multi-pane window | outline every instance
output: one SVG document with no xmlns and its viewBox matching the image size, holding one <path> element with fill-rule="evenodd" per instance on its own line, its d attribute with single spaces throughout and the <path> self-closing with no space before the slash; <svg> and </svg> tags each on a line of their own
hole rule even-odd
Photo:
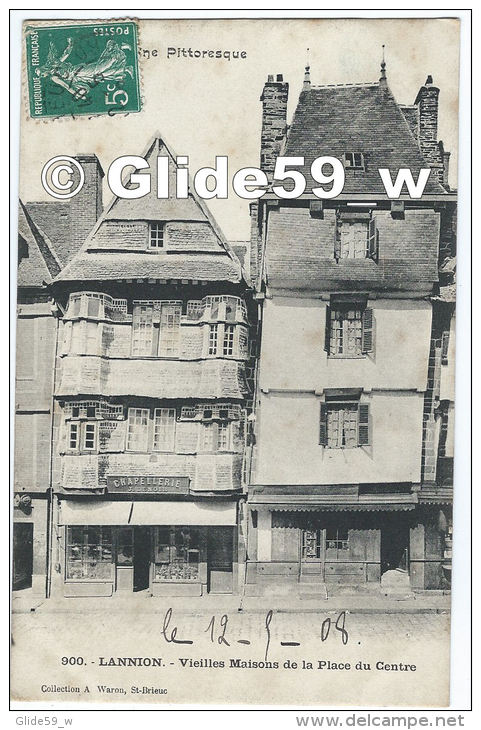
<svg viewBox="0 0 481 730">
<path fill-rule="evenodd" d="M 111 580 L 113 572 L 112 528 L 103 526 L 68 526 L 67 530 L 66 551 L 66 580 Z"/>
<path fill-rule="evenodd" d="M 345 164 L 345 168 L 349 168 L 364 169 L 364 156 L 362 153 L 354 152 L 346 152 L 344 156 Z"/>
<path fill-rule="evenodd" d="M 87 452 L 92 452 L 97 450 L 97 422 L 73 421 L 67 421 L 67 447 L 69 451 L 74 451 L 82 453 Z"/>
<path fill-rule="evenodd" d="M 224 422 L 222 421 L 218 423 L 217 440 L 217 447 L 218 451 L 227 451 L 231 449 L 230 437 L 231 431 L 231 424 L 228 422 Z"/>
<path fill-rule="evenodd" d="M 79 428 L 80 424 L 78 423 L 70 422 L 68 428 L 68 442 L 70 450 L 77 450 L 79 442 Z"/>
<path fill-rule="evenodd" d="M 316 561 L 322 559 L 329 560 L 346 560 L 349 549 L 349 542 L 348 529 L 344 527 L 335 527 L 329 526 L 324 529 L 320 528 L 316 529 L 302 530 L 302 559 L 305 561 Z"/>
<path fill-rule="evenodd" d="M 148 434 L 149 410 L 142 408 L 129 408 L 128 415 L 127 440 L 127 444 L 126 449 L 132 451 L 147 452 L 148 446 Z"/>
<path fill-rule="evenodd" d="M 182 309 L 182 302 L 166 302 L 134 302 L 132 326 L 132 355 L 137 356 L 149 356 L 174 357 L 178 356 L 180 344 L 180 332 Z"/>
<path fill-rule="evenodd" d="M 199 579 L 200 542 L 199 531 L 190 527 L 172 526 L 164 526 L 155 528 L 154 580 L 161 581 L 190 580 L 195 581 Z"/>
<path fill-rule="evenodd" d="M 336 527 L 326 527 L 325 542 L 326 550 L 346 551 L 349 547 L 348 529 L 343 527 L 342 528 Z"/>
<path fill-rule="evenodd" d="M 340 227 L 340 259 L 351 258 L 366 258 L 368 233 L 368 224 L 363 221 L 343 221 Z"/>
<path fill-rule="evenodd" d="M 181 309 L 181 305 L 163 304 L 161 308 L 160 323 L 159 355 L 168 357 L 172 357 L 178 355 L 180 340 L 180 333 Z"/>
<path fill-rule="evenodd" d="M 357 446 L 357 406 L 353 404 L 349 404 L 345 403 L 334 406 L 329 406 L 327 414 L 327 446 L 330 448 L 352 448 Z"/>
<path fill-rule="evenodd" d="M 378 260 L 378 230 L 375 218 L 351 218 L 341 214 L 337 219 L 334 255 L 337 260 L 342 259 L 361 259 L 370 258 L 376 261 Z"/>
<path fill-rule="evenodd" d="M 217 347 L 218 327 L 217 323 L 209 326 L 209 343 L 208 354 L 213 355 L 217 354 Z"/>
<path fill-rule="evenodd" d="M 331 318 L 330 329 L 330 344 L 329 351 L 331 355 L 339 355 L 356 356 L 362 354 L 362 316 L 360 310 L 332 309 L 330 313 Z"/>
<path fill-rule="evenodd" d="M 132 344 L 132 355 L 137 356 L 148 356 L 152 355 L 153 339 L 153 306 L 138 305 L 134 307 L 132 327 L 133 327 Z"/>
<path fill-rule="evenodd" d="M 205 452 L 228 451 L 232 450 L 231 437 L 232 430 L 230 421 L 219 421 L 212 423 L 205 423 L 202 425 L 201 446 L 201 451 Z"/>
<path fill-rule="evenodd" d="M 151 249 L 160 249 L 164 247 L 164 224 L 161 222 L 151 222 L 149 226 L 149 245 Z"/>
<path fill-rule="evenodd" d="M 154 410 L 154 428 L 153 451 L 174 451 L 175 439 L 175 425 L 176 413 L 175 409 L 169 408 L 158 408 Z"/>
<path fill-rule="evenodd" d="M 95 450 L 96 446 L 96 431 L 97 427 L 95 423 L 85 423 L 84 426 L 84 432 L 83 447 L 85 451 L 90 451 Z"/>
<path fill-rule="evenodd" d="M 223 350 L 223 355 L 225 356 L 233 354 L 234 350 L 234 341 L 235 325 L 225 325 L 224 329 Z"/>
<path fill-rule="evenodd" d="M 369 405 L 355 401 L 333 399 L 321 404 L 320 427 L 320 444 L 329 448 L 344 449 L 370 445 L 370 422 Z"/>
<path fill-rule="evenodd" d="M 326 314 L 326 324 L 325 349 L 330 356 L 345 357 L 358 357 L 373 351 L 374 343 L 374 321 L 372 309 L 353 303 L 333 302 L 331 306 L 327 307 Z"/>
<path fill-rule="evenodd" d="M 216 424 L 211 423 L 209 424 L 204 424 L 202 428 L 202 433 L 201 450 L 205 452 L 210 452 L 214 451 L 214 447 L 215 443 L 214 438 L 214 432 Z"/>
</svg>

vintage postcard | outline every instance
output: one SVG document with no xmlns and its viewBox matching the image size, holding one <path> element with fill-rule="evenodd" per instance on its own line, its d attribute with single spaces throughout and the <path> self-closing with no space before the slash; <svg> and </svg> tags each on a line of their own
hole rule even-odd
<svg viewBox="0 0 481 730">
<path fill-rule="evenodd" d="M 43 20 L 26 18 L 18 42 L 22 47 L 16 347 L 15 446 L 13 521 L 11 696 L 14 702 L 137 707 L 194 704 L 287 706 L 448 707 L 450 700 L 450 630 L 453 505 L 459 18 L 153 19 L 120 15 Z"/>
</svg>

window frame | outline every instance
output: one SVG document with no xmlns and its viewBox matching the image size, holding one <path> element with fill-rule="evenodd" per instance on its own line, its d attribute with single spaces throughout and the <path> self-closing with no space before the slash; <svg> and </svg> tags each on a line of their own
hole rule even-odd
<svg viewBox="0 0 481 730">
<path fill-rule="evenodd" d="M 67 420 L 67 431 L 66 438 L 67 440 L 66 451 L 71 454 L 94 454 L 98 453 L 98 445 L 99 433 L 98 420 L 93 418 L 83 420 L 74 418 Z M 87 437 L 87 428 L 93 428 L 93 447 L 86 447 Z M 72 438 L 72 429 L 76 429 L 75 440 L 75 445 L 71 446 Z"/>
<path fill-rule="evenodd" d="M 325 448 L 342 451 L 349 449 L 361 448 L 372 445 L 372 419 L 370 411 L 370 404 L 366 403 L 358 398 L 351 398 L 347 395 L 344 397 L 326 399 L 320 405 L 319 444 Z M 343 420 L 342 429 L 344 426 L 344 411 L 356 410 L 356 442 L 352 445 L 343 444 L 337 445 L 329 444 L 329 411 L 343 411 Z M 356 406 L 355 410 L 352 406 Z"/>
<path fill-rule="evenodd" d="M 178 358 L 180 353 L 181 337 L 182 305 L 173 303 L 166 301 L 165 303 L 161 303 L 160 310 L 159 332 L 157 352 L 157 356 L 161 358 Z M 171 351 L 163 349 L 165 342 L 172 342 Z M 169 319 L 172 318 L 173 322 L 172 328 L 169 325 Z M 172 310 L 172 313 L 166 314 L 167 310 Z"/>
<path fill-rule="evenodd" d="M 344 168 L 348 170 L 366 170 L 365 161 L 365 154 L 361 152 L 349 151 L 344 151 Z M 360 159 L 360 164 L 355 164 L 356 159 L 357 155 Z M 352 164 L 348 164 L 348 156 L 352 158 Z"/>
<path fill-rule="evenodd" d="M 175 453 L 176 431 L 176 408 L 158 407 L 153 409 L 153 427 L 152 448 L 152 452 L 159 453 Z M 172 430 L 170 438 L 171 442 L 171 448 L 161 448 L 156 445 L 156 435 L 159 431 L 157 422 L 158 414 L 159 413 L 162 419 L 162 412 L 167 412 L 172 413 Z M 163 424 L 159 424 L 161 427 Z"/>
<path fill-rule="evenodd" d="M 94 583 L 95 582 L 113 582 L 115 573 L 114 534 L 113 526 L 77 525 L 67 525 L 66 528 L 64 578 L 66 582 L 71 582 L 75 583 L 84 582 Z M 90 547 L 96 548 L 100 553 L 101 559 L 95 561 L 96 565 L 101 564 L 110 565 L 110 576 L 74 577 L 69 576 L 69 572 L 72 568 L 72 561 L 69 553 L 69 549 L 74 548 L 80 548 L 80 558 L 76 561 L 80 567 L 91 559 L 85 560 L 84 549 Z M 77 541 L 72 540 L 72 533 L 75 529 L 82 532 L 82 541 Z M 99 538 L 96 542 L 90 541 L 89 534 L 89 530 L 97 530 Z M 102 559 L 104 549 L 110 549 L 110 560 L 106 560 Z"/>
<path fill-rule="evenodd" d="M 152 357 L 154 344 L 154 309 L 153 305 L 138 304 L 134 304 L 132 318 L 131 357 Z M 143 342 L 145 352 L 134 351 L 139 347 L 135 347 L 136 340 L 141 343 Z M 142 314 L 148 312 L 150 321 L 142 322 Z M 144 333 L 150 334 L 150 337 L 145 338 Z M 150 349 L 147 347 L 150 341 Z M 136 338 L 136 328 L 138 333 Z"/>
<path fill-rule="evenodd" d="M 127 413 L 127 421 L 125 446 L 125 450 L 132 453 L 149 453 L 149 432 L 150 410 L 149 408 L 135 407 L 129 407 Z M 131 424 L 131 413 L 135 411 L 142 413 L 147 413 L 146 418 L 147 422 L 145 425 L 145 448 L 137 448 L 139 447 L 132 448 L 130 444 Z M 134 419 L 138 417 L 143 419 L 143 415 L 134 416 Z M 144 424 L 135 424 L 134 421 L 133 426 L 139 425 L 144 427 Z"/>
<path fill-rule="evenodd" d="M 374 352 L 375 344 L 375 319 L 372 307 L 367 306 L 366 301 L 350 301 L 336 300 L 336 298 L 331 298 L 330 304 L 326 306 L 325 315 L 325 339 L 324 348 L 329 359 L 363 359 L 370 354 Z M 359 351 L 355 353 L 343 352 L 332 352 L 333 328 L 333 322 L 339 321 L 332 316 L 337 312 L 360 312 L 360 338 Z M 343 327 L 343 343 L 345 338 L 345 333 Z"/>
<path fill-rule="evenodd" d="M 149 241 L 148 249 L 152 251 L 166 250 L 165 229 L 165 222 L 161 221 L 149 221 L 148 227 Z M 159 230 L 161 234 L 159 237 Z"/>
</svg>

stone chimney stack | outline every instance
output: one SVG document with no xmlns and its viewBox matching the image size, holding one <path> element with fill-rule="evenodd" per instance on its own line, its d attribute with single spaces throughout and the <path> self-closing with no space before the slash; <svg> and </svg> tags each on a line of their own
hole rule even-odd
<svg viewBox="0 0 481 730">
<path fill-rule="evenodd" d="M 443 161 L 440 152 L 437 138 L 438 128 L 438 108 L 439 88 L 433 85 L 433 80 L 430 74 L 426 80 L 425 84 L 420 89 L 414 103 L 418 106 L 419 112 L 419 128 L 418 133 L 420 149 L 429 165 L 435 169 L 437 179 L 442 180 L 442 171 Z"/>
<path fill-rule="evenodd" d="M 78 251 L 98 219 L 102 212 L 102 180 L 104 173 L 96 154 L 79 154 L 74 157 L 80 164 L 83 169 L 85 177 L 85 182 L 79 193 L 70 199 L 70 214 L 69 259 Z M 78 184 L 79 175 L 76 170 L 73 179 L 74 187 Z"/>
<path fill-rule="evenodd" d="M 286 133 L 287 119 L 288 83 L 284 82 L 282 74 L 278 74 L 275 81 L 273 75 L 269 75 L 260 99 L 263 103 L 260 160 L 260 167 L 267 175 L 270 180 L 273 174 L 276 159 L 278 155 Z"/>
</svg>

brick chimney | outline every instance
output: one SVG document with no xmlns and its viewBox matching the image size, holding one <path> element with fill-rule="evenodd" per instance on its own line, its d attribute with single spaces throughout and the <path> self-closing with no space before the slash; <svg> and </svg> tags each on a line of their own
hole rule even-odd
<svg viewBox="0 0 481 730">
<path fill-rule="evenodd" d="M 260 99 L 263 103 L 260 160 L 260 168 L 267 173 L 268 178 L 272 178 L 276 159 L 279 153 L 286 131 L 287 119 L 288 83 L 284 82 L 282 74 L 278 74 L 275 81 L 273 75 L 269 75 Z"/>
<path fill-rule="evenodd" d="M 85 177 L 85 182 L 79 193 L 70 199 L 70 209 L 69 222 L 70 239 L 69 243 L 70 253 L 69 258 L 77 252 L 86 239 L 102 212 L 102 180 L 104 173 L 96 154 L 80 154 L 75 156 L 83 169 Z M 74 187 L 77 183 L 79 176 L 76 170 L 73 179 Z"/>
<path fill-rule="evenodd" d="M 433 80 L 430 74 L 426 80 L 425 84 L 420 89 L 414 102 L 417 106 L 419 110 L 419 121 L 418 136 L 420 148 L 427 162 L 432 168 L 438 181 L 442 183 L 443 177 L 443 161 L 437 138 L 438 128 L 438 108 L 439 88 L 433 85 Z"/>
</svg>

